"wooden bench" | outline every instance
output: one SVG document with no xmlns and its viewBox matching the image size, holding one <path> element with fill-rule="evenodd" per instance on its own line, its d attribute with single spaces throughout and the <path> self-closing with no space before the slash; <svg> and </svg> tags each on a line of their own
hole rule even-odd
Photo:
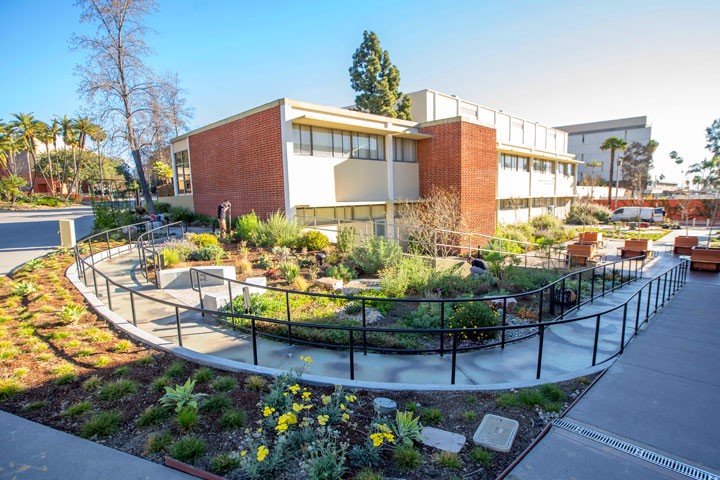
<svg viewBox="0 0 720 480">
<path fill-rule="evenodd" d="M 618 248 L 621 258 L 631 258 L 643 255 L 647 258 L 652 258 L 652 240 L 646 239 L 626 239 L 623 247 Z"/>
<path fill-rule="evenodd" d="M 693 270 L 704 270 L 720 272 L 720 248 L 711 248 L 699 247 L 692 247 L 690 255 L 690 268 Z"/>
<path fill-rule="evenodd" d="M 590 243 L 584 244 L 582 243 L 574 243 L 567 246 L 569 261 L 570 265 L 576 264 L 577 265 L 586 265 L 591 262 L 596 258 L 596 243 Z"/>
<path fill-rule="evenodd" d="M 602 236 L 602 232 L 581 232 L 578 236 L 578 243 L 583 244 L 588 244 L 593 243 L 602 248 L 603 244 Z"/>
<path fill-rule="evenodd" d="M 677 236 L 674 240 L 673 250 L 673 254 L 680 255 L 691 255 L 692 246 L 693 247 L 697 246 L 699 238 L 695 236 Z"/>
</svg>

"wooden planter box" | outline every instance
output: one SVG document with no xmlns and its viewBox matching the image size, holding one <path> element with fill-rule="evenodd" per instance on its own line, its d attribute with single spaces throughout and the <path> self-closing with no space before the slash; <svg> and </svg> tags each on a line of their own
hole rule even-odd
<svg viewBox="0 0 720 480">
<path fill-rule="evenodd" d="M 693 270 L 706 270 L 720 272 L 720 248 L 707 248 L 694 246 L 691 250 L 691 259 L 690 268 Z"/>
<path fill-rule="evenodd" d="M 589 243 L 593 243 L 602 244 L 602 232 L 583 232 L 579 234 L 579 238 L 578 243 L 585 244 Z"/>
<path fill-rule="evenodd" d="M 646 239 L 627 239 L 624 243 L 624 247 L 620 248 L 622 258 L 631 258 L 645 255 L 648 259 L 652 254 L 652 240 Z"/>
<path fill-rule="evenodd" d="M 691 255 L 692 247 L 698 246 L 699 237 L 693 236 L 679 236 L 674 238 L 674 242 L 673 253 L 680 255 Z"/>
<path fill-rule="evenodd" d="M 570 264 L 586 265 L 589 259 L 595 257 L 596 253 L 596 245 L 593 243 L 584 244 L 580 243 L 574 243 L 567 246 Z"/>
</svg>

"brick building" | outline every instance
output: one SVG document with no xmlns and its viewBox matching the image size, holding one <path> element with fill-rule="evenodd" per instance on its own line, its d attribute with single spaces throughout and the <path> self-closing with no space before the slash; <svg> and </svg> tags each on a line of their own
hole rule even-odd
<svg viewBox="0 0 720 480">
<path fill-rule="evenodd" d="M 287 99 L 280 99 L 190 132 L 171 140 L 176 195 L 170 202 L 213 216 L 218 204 L 229 198 L 233 217 L 255 210 L 261 217 L 279 210 L 291 218 L 297 216 L 309 222 L 334 223 L 336 219 L 393 223 L 395 202 L 420 198 L 436 186 L 459 191 L 463 212 L 473 230 L 479 233 L 492 234 L 497 224 L 528 220 L 532 216 L 549 212 L 564 217 L 575 194 L 575 166 L 578 162 L 567 151 L 567 133 L 430 90 L 410 93 L 413 103 L 413 122 Z"/>
</svg>

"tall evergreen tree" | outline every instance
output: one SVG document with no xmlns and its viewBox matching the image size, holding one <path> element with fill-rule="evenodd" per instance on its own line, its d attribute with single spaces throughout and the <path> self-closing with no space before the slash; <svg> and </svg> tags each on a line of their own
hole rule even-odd
<svg viewBox="0 0 720 480">
<path fill-rule="evenodd" d="M 399 71 L 396 66 L 391 63 L 388 51 L 381 48 L 379 39 L 374 32 L 365 31 L 363 35 L 363 42 L 353 55 L 353 63 L 349 70 L 353 90 L 360 93 L 355 97 L 356 106 L 359 110 L 374 114 L 403 119 L 411 120 L 411 103 L 410 98 L 399 91 L 400 77 Z"/>
</svg>

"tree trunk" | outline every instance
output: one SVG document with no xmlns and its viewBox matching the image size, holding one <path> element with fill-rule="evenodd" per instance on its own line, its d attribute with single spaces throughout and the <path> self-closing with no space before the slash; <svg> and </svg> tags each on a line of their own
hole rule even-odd
<svg viewBox="0 0 720 480">
<path fill-rule="evenodd" d="M 608 208 L 612 209 L 612 190 L 613 186 L 614 168 L 614 164 L 615 160 L 614 158 L 615 150 L 614 148 L 610 150 L 611 161 L 609 168 L 609 173 L 608 196 Z"/>
</svg>

